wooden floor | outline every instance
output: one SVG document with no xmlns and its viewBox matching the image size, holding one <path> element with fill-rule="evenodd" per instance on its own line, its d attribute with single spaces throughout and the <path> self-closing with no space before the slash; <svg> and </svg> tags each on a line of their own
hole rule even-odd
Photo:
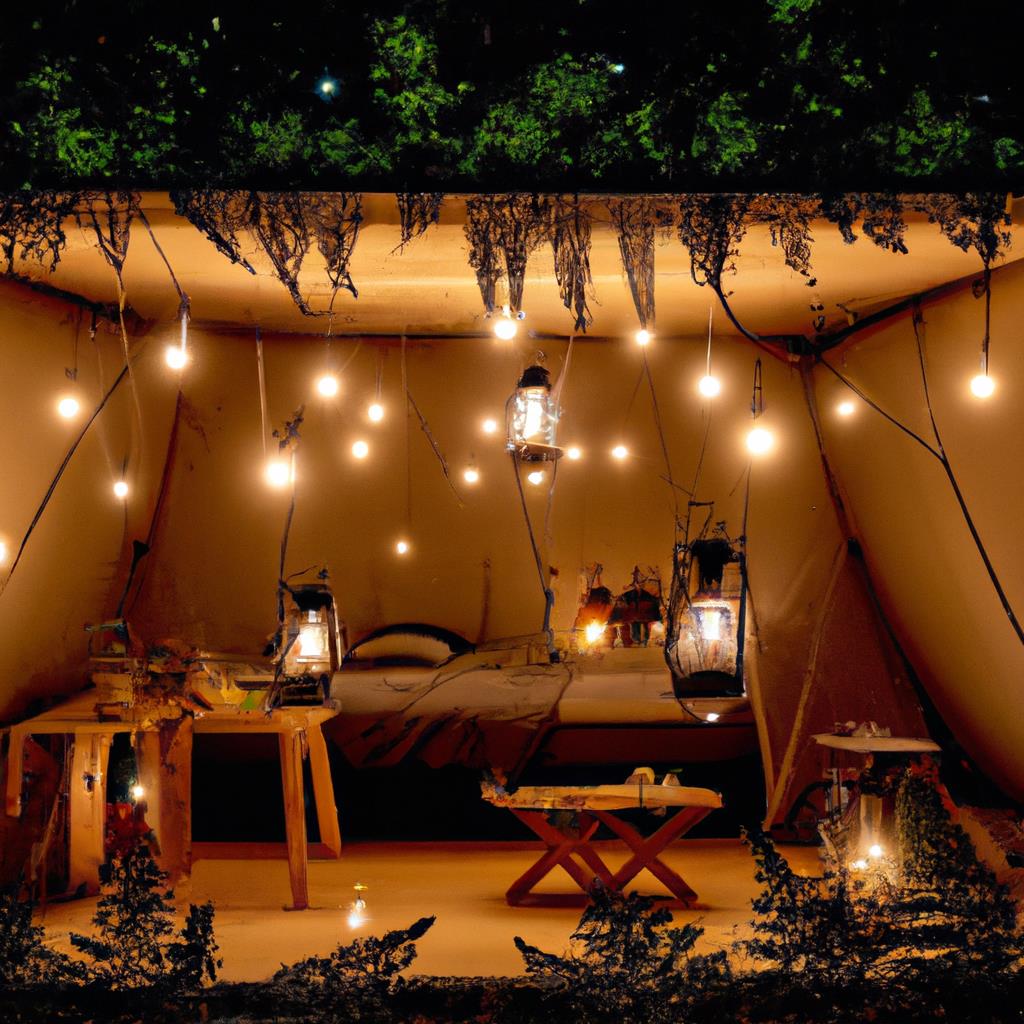
<svg viewBox="0 0 1024 1024">
<path fill-rule="evenodd" d="M 346 845 L 340 860 L 312 860 L 309 867 L 311 909 L 298 912 L 286 911 L 290 890 L 284 859 L 231 860 L 211 858 L 231 851 L 212 849 L 195 864 L 190 891 L 177 894 L 196 902 L 212 900 L 216 906 L 215 929 L 224 962 L 221 976 L 226 980 L 257 980 L 273 973 L 281 964 L 328 951 L 357 934 L 374 934 L 410 923 L 424 915 L 437 915 L 436 924 L 419 943 L 420 954 L 410 973 L 464 975 L 521 974 L 522 962 L 512 943 L 517 935 L 544 949 L 562 952 L 580 910 L 506 906 L 504 890 L 538 855 L 540 844 L 524 843 L 363 843 Z M 673 844 L 664 859 L 696 889 L 706 911 L 675 911 L 676 921 L 703 920 L 707 949 L 726 947 L 735 937 L 749 933 L 750 901 L 757 891 L 749 851 L 737 840 L 690 840 Z M 50 905 L 40 917 L 51 943 L 68 951 L 68 931 L 87 931 L 95 900 Z M 368 920 L 365 928 L 354 934 L 346 922 L 355 882 L 367 885 Z M 818 872 L 817 851 L 802 846 L 785 849 L 797 871 Z M 611 841 L 597 844 L 603 858 L 615 869 L 628 857 L 625 845 Z M 572 891 L 572 882 L 559 871 L 540 884 L 542 891 Z M 645 892 L 664 893 L 659 883 L 644 871 L 634 883 Z M 253 853 L 274 854 L 272 845 Z"/>
</svg>

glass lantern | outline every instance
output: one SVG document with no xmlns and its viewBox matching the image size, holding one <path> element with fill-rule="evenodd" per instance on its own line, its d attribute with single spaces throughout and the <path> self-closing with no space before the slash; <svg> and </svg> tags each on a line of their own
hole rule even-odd
<svg viewBox="0 0 1024 1024">
<path fill-rule="evenodd" d="M 562 454 L 556 443 L 556 435 L 559 412 L 557 402 L 553 395 L 549 372 L 545 367 L 535 364 L 525 370 L 519 380 L 515 391 L 508 401 L 506 410 L 507 448 L 524 462 L 554 461 Z"/>
<path fill-rule="evenodd" d="M 292 606 L 288 609 L 282 669 L 286 677 L 319 676 L 332 673 L 340 664 L 339 631 L 333 596 L 328 586 L 321 584 L 304 584 L 288 588 L 292 598 Z"/>
</svg>

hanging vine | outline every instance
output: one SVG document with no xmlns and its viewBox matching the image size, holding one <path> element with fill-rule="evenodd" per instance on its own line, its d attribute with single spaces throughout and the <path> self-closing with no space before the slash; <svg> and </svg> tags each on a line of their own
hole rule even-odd
<svg viewBox="0 0 1024 1024">
<path fill-rule="evenodd" d="M 814 197 L 795 195 L 775 195 L 761 194 L 753 197 L 750 206 L 750 218 L 752 223 L 762 223 L 768 226 L 772 245 L 782 250 L 786 264 L 807 280 L 807 287 L 815 287 L 818 281 L 812 275 L 811 261 L 813 237 L 811 233 L 810 222 L 819 211 L 820 205 Z"/>
<path fill-rule="evenodd" d="M 318 315 L 308 305 L 299 288 L 298 275 L 311 242 L 310 235 L 304 215 L 302 194 L 297 192 L 252 192 L 250 196 L 248 220 L 255 237 L 270 260 L 277 277 L 286 287 L 299 310 L 306 316 Z"/>
<path fill-rule="evenodd" d="M 130 240 L 131 222 L 138 211 L 139 197 L 136 193 L 121 191 L 115 192 L 106 191 L 84 194 L 84 204 L 76 209 L 76 220 L 83 230 L 92 229 L 98 246 L 108 263 L 116 273 L 119 283 L 123 283 L 123 270 Z"/>
<path fill-rule="evenodd" d="M 351 292 L 354 298 L 359 296 L 349 270 L 349 265 L 356 243 L 362 216 L 362 197 L 360 193 L 338 192 L 317 192 L 305 194 L 306 212 L 317 242 L 318 249 L 325 259 L 327 274 L 332 286 L 331 307 L 339 289 L 343 288 Z"/>
<path fill-rule="evenodd" d="M 177 214 L 186 218 L 204 234 L 229 261 L 243 267 L 251 274 L 257 273 L 252 265 L 242 254 L 238 238 L 239 232 L 247 228 L 250 205 L 250 192 L 235 190 L 177 190 L 170 193 Z"/>
<path fill-rule="evenodd" d="M 65 219 L 73 214 L 79 200 L 79 193 L 50 191 L 38 192 L 0 192 L 0 256 L 6 264 L 5 273 L 13 275 L 16 256 L 24 260 L 31 259 L 52 271 L 56 269 L 67 241 L 64 225 Z"/>
<path fill-rule="evenodd" d="M 593 319 L 587 304 L 588 294 L 592 294 L 593 286 L 590 262 L 591 240 L 591 223 L 589 210 L 577 196 L 571 199 L 559 197 L 554 200 L 552 215 L 552 241 L 555 277 L 563 304 L 574 316 L 574 331 L 585 332 Z"/>
<path fill-rule="evenodd" d="M 904 203 L 900 196 L 890 193 L 846 193 L 823 196 L 820 205 L 821 213 L 829 220 L 837 225 L 845 242 L 850 245 L 856 241 L 855 225 L 860 221 L 863 234 L 881 248 L 905 255 L 908 251 L 905 238 L 907 227 L 904 217 Z"/>
<path fill-rule="evenodd" d="M 438 223 L 444 197 L 444 193 L 428 193 L 407 192 L 396 194 L 400 226 L 400 243 L 397 249 L 401 250 L 414 239 L 425 233 L 431 225 Z"/>
<path fill-rule="evenodd" d="M 470 246 L 469 261 L 475 271 L 486 311 L 489 315 L 495 310 L 497 282 L 504 272 L 508 282 L 508 303 L 512 314 L 520 313 L 528 257 L 548 235 L 548 201 L 535 195 L 512 194 L 476 196 L 467 201 L 467 218 L 465 233 Z"/>
<path fill-rule="evenodd" d="M 658 210 L 653 198 L 646 196 L 612 199 L 607 206 L 617 233 L 620 255 L 641 328 L 646 329 L 653 327 L 655 319 L 655 233 L 658 221 Z"/>
</svg>

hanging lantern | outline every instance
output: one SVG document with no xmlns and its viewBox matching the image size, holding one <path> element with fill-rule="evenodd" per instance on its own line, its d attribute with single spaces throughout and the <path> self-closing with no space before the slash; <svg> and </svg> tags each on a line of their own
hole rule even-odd
<svg viewBox="0 0 1024 1024">
<path fill-rule="evenodd" d="M 742 546 L 724 536 L 696 539 L 690 545 L 679 545 L 670 627 L 672 635 L 667 645 L 667 654 L 677 695 L 743 693 L 743 640 L 745 595 Z"/>
<path fill-rule="evenodd" d="M 342 654 L 340 633 L 333 595 L 329 587 L 321 582 L 288 587 L 287 591 L 293 601 L 286 613 L 286 627 L 281 661 L 283 675 L 289 678 L 330 676 L 339 666 Z"/>
<path fill-rule="evenodd" d="M 576 617 L 574 628 L 577 632 L 578 641 L 587 649 L 611 647 L 613 636 L 607 627 L 615 604 L 615 600 L 610 590 L 601 583 L 602 566 L 597 564 L 585 582 L 586 591 Z"/>
<path fill-rule="evenodd" d="M 663 619 L 660 591 L 660 579 L 655 575 L 644 578 L 637 565 L 633 571 L 632 583 L 616 600 L 609 621 L 617 644 L 624 647 L 640 646 L 647 647 L 651 639 L 652 627 Z M 657 588 L 657 594 L 648 588 L 653 584 Z"/>
<path fill-rule="evenodd" d="M 537 363 L 525 369 L 519 380 L 515 391 L 508 401 L 506 410 L 507 448 L 524 462 L 555 461 L 562 453 L 556 443 L 556 434 L 559 412 L 557 401 L 553 395 L 549 371 Z"/>
</svg>

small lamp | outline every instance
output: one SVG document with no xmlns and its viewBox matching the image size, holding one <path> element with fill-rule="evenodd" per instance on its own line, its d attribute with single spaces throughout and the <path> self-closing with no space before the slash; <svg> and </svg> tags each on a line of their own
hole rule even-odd
<svg viewBox="0 0 1024 1024">
<path fill-rule="evenodd" d="M 559 412 L 557 401 L 552 394 L 552 387 L 548 370 L 539 364 L 533 364 L 524 371 L 506 407 L 507 448 L 525 462 L 555 461 L 562 453 L 556 442 L 556 435 Z"/>
<path fill-rule="evenodd" d="M 292 605 L 287 612 L 282 661 L 283 674 L 288 677 L 329 675 L 338 668 L 342 655 L 340 634 L 333 594 L 327 584 L 311 583 L 289 587 L 288 592 L 292 598 Z"/>
</svg>

